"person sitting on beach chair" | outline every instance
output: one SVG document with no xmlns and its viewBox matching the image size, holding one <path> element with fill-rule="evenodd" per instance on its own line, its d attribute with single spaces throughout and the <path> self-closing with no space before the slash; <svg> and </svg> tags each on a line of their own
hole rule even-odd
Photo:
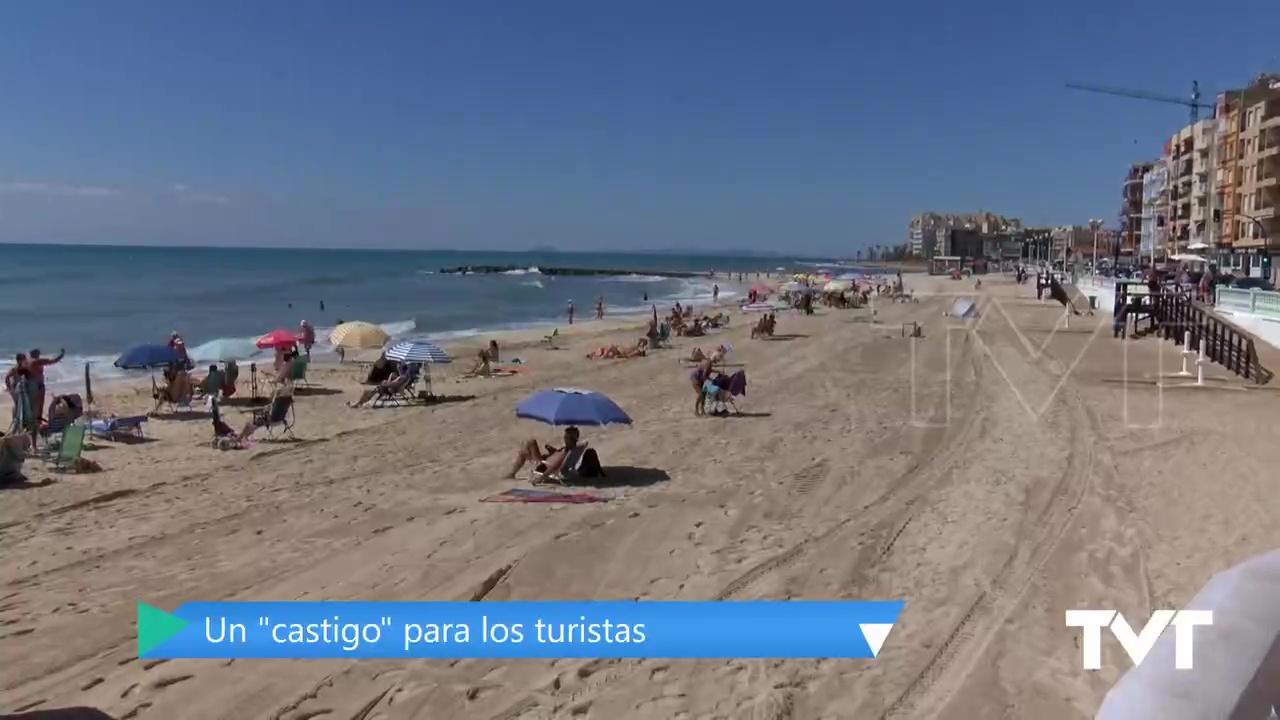
<svg viewBox="0 0 1280 720">
<path fill-rule="evenodd" d="M 413 382 L 412 366 L 408 362 L 399 365 L 395 376 L 365 390 L 357 401 L 348 406 L 355 408 L 362 408 L 376 397 L 395 397 L 404 392 Z"/>
<path fill-rule="evenodd" d="M 576 426 L 565 427 L 563 435 L 564 446 L 557 448 L 549 444 L 540 448 L 537 439 L 530 438 L 521 445 L 511 470 L 505 478 L 513 480 L 526 464 L 532 464 L 535 477 L 542 476 L 555 476 L 560 474 L 572 454 L 580 457 L 579 448 L 585 448 L 585 443 L 579 446 L 580 432 Z"/>
<path fill-rule="evenodd" d="M 192 395 L 192 391 L 189 374 L 185 367 L 179 363 L 172 363 L 164 372 L 165 386 L 156 387 L 153 380 L 153 397 L 156 402 L 151 414 L 155 415 L 159 413 L 161 408 L 167 405 L 172 409 L 189 408 Z"/>
<path fill-rule="evenodd" d="M 225 373 L 218 368 L 216 364 L 211 364 L 206 376 L 195 383 L 194 388 L 196 397 L 202 397 L 216 398 L 219 396 L 226 384 Z"/>
<path fill-rule="evenodd" d="M 238 436 L 237 441 L 242 444 L 259 428 L 267 428 L 270 433 L 272 428 L 281 427 L 286 434 L 291 434 L 292 423 L 290 419 L 294 400 L 294 382 L 292 376 L 292 361 L 297 353 L 295 349 L 285 353 L 280 371 L 274 379 L 275 387 L 270 397 L 268 405 L 255 411 Z"/>
</svg>

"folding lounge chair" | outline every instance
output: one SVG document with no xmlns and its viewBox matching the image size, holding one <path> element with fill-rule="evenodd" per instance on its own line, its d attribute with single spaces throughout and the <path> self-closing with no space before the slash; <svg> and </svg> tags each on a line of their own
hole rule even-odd
<svg viewBox="0 0 1280 720">
<path fill-rule="evenodd" d="M 577 470 L 588 446 L 587 442 L 582 442 L 570 450 L 559 470 L 555 473 L 548 474 L 537 471 L 536 466 L 531 472 L 530 480 L 534 484 L 564 484 L 570 479 L 577 475 Z"/>
<path fill-rule="evenodd" d="M 294 398 L 290 396 L 275 398 L 270 405 L 257 411 L 262 419 L 262 426 L 266 431 L 269 437 L 275 439 L 296 439 L 293 433 L 293 428 L 296 421 L 294 410 Z"/>
<path fill-rule="evenodd" d="M 672 329 L 670 323 L 666 322 L 662 322 L 659 326 L 658 335 L 656 339 L 650 344 L 656 348 L 664 345 L 671 346 L 671 335 Z"/>
<path fill-rule="evenodd" d="M 237 432 L 222 419 L 218 406 L 218 402 L 214 400 L 211 404 L 212 424 L 214 434 L 210 444 L 213 448 L 222 449 L 237 448 L 241 446 Z"/>
<path fill-rule="evenodd" d="M 73 465 L 81 456 L 84 446 L 87 427 L 83 425 L 70 425 L 64 431 L 56 455 L 52 457 L 52 462 L 56 470 L 64 471 Z"/>
<path fill-rule="evenodd" d="M 555 344 L 558 337 L 558 328 L 554 328 L 551 334 L 543 337 L 542 342 L 547 345 L 549 349 L 557 349 Z"/>
<path fill-rule="evenodd" d="M 306 387 L 310 387 L 310 384 L 306 377 L 309 361 L 302 357 L 296 357 L 293 362 L 291 377 L 295 384 L 301 384 Z"/>
<path fill-rule="evenodd" d="M 421 371 L 421 366 L 417 364 L 409 365 L 409 373 L 406 378 L 393 383 L 385 387 L 381 386 L 377 387 L 375 396 L 370 405 L 375 408 L 386 407 L 398 407 L 404 404 L 412 403 L 415 399 L 414 394 L 416 385 L 420 377 Z"/>
<path fill-rule="evenodd" d="M 166 409 L 170 412 L 191 412 L 193 408 L 191 405 L 192 400 L 190 391 L 186 397 L 175 400 L 169 397 L 167 385 L 163 390 L 158 386 L 153 376 L 152 380 L 153 398 L 160 400 L 160 407 Z"/>
<path fill-rule="evenodd" d="M 71 394 L 55 398 L 51 402 L 47 413 L 48 421 L 39 431 L 40 436 L 45 439 L 45 447 L 50 449 L 55 445 L 65 429 L 83 415 L 83 402 L 78 394 Z M 71 412 L 56 413 L 54 410 L 60 398 L 65 398 L 69 401 Z"/>
<path fill-rule="evenodd" d="M 142 426 L 148 421 L 145 415 L 140 416 L 112 417 L 94 419 L 89 422 L 88 428 L 90 433 L 95 437 L 106 440 L 113 440 L 123 436 L 132 436 L 140 438 L 144 437 Z"/>
</svg>

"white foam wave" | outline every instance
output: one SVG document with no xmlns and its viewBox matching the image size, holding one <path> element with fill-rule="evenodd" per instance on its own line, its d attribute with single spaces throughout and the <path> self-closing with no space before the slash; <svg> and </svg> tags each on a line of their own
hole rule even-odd
<svg viewBox="0 0 1280 720">
<path fill-rule="evenodd" d="M 544 288 L 543 283 L 539 280 L 533 280 L 529 281 L 526 281 L 519 283 L 523 286 L 540 288 Z"/>
<path fill-rule="evenodd" d="M 503 275 L 516 275 L 537 274 L 541 274 L 540 269 L 536 266 L 530 266 L 532 267 L 521 269 L 514 269 L 502 272 Z"/>
<path fill-rule="evenodd" d="M 636 282 L 645 283 L 660 282 L 673 279 L 661 276 L 645 275 L 632 273 L 632 274 L 613 276 L 604 279 L 609 281 L 624 282 Z"/>
</svg>

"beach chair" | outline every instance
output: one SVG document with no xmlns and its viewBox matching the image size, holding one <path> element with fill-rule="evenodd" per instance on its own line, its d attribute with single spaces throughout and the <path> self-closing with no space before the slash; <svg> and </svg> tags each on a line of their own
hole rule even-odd
<svg viewBox="0 0 1280 720">
<path fill-rule="evenodd" d="M 83 402 L 79 394 L 69 394 L 63 396 L 55 397 L 50 403 L 49 408 L 46 414 L 49 419 L 39 430 L 39 435 L 44 439 L 46 449 L 51 450 L 56 444 L 67 427 L 71 425 L 83 415 Z M 70 412 L 55 412 L 59 400 L 65 398 L 70 407 Z"/>
<path fill-rule="evenodd" d="M 73 465 L 81 456 L 84 446 L 87 427 L 83 425 L 70 425 L 64 431 L 56 454 L 51 459 L 56 471 L 64 471 Z"/>
<path fill-rule="evenodd" d="M 287 439 L 296 439 L 293 430 L 296 419 L 294 408 L 294 398 L 290 396 L 275 398 L 269 406 L 255 412 L 261 413 L 262 425 L 269 438 L 278 440 Z"/>
<path fill-rule="evenodd" d="M 542 339 L 542 343 L 547 345 L 549 349 L 557 349 L 555 344 L 558 337 L 558 328 L 554 328 L 551 334 L 546 336 Z"/>
<path fill-rule="evenodd" d="M 306 387 L 310 387 L 310 384 L 306 377 L 308 367 L 309 363 L 309 359 L 301 357 L 296 357 L 293 362 L 291 377 L 295 385 L 300 384 Z"/>
<path fill-rule="evenodd" d="M 535 466 L 531 471 L 530 479 L 533 484 L 564 484 L 577 475 L 577 470 L 588 446 L 587 442 L 582 442 L 570 450 L 559 470 L 555 473 L 549 474 L 538 472 Z"/>
<path fill-rule="evenodd" d="M 412 403 L 415 399 L 414 394 L 416 385 L 421 375 L 421 365 L 415 363 L 409 366 L 408 374 L 401 379 L 384 387 L 380 385 L 376 389 L 376 394 L 370 403 L 373 408 L 388 407 L 398 407 L 403 404 Z"/>
<path fill-rule="evenodd" d="M 130 436 L 140 438 L 145 437 L 142 426 L 147 422 L 147 416 L 141 414 L 140 416 L 108 417 L 92 419 L 88 425 L 89 432 L 96 438 L 107 440 L 115 440 L 123 436 Z"/>
<path fill-rule="evenodd" d="M 159 401 L 159 406 L 171 413 L 180 412 L 192 412 L 192 393 L 190 389 L 184 397 L 175 399 L 169 396 L 169 387 L 161 388 L 156 382 L 153 376 L 152 381 L 153 397 Z"/>
<path fill-rule="evenodd" d="M 229 449 L 242 447 L 237 432 L 222 419 L 216 399 L 210 403 L 213 432 L 213 437 L 210 444 L 216 449 Z"/>
<path fill-rule="evenodd" d="M 658 345 L 660 346 L 664 345 L 669 347 L 672 343 L 672 325 L 668 322 L 662 322 L 659 327 Z"/>
</svg>

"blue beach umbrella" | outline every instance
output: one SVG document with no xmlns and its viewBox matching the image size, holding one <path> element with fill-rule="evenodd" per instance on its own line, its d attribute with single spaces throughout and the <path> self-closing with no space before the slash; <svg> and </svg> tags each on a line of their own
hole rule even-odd
<svg viewBox="0 0 1280 720">
<path fill-rule="evenodd" d="M 397 362 L 416 363 L 426 363 L 443 364 L 452 362 L 449 355 L 442 349 L 434 344 L 426 341 L 401 341 L 386 351 L 386 357 Z"/>
<path fill-rule="evenodd" d="M 534 420 L 555 426 L 601 426 L 611 424 L 631 424 L 632 420 L 617 404 L 603 394 L 592 391 L 568 388 L 555 389 L 538 391 L 518 404 L 516 410 L 517 417 Z"/>
<path fill-rule="evenodd" d="M 116 367 L 129 370 L 148 369 L 163 367 L 175 362 L 179 362 L 181 358 L 176 350 L 166 345 L 150 344 L 133 347 L 125 352 L 113 363 Z"/>
</svg>

